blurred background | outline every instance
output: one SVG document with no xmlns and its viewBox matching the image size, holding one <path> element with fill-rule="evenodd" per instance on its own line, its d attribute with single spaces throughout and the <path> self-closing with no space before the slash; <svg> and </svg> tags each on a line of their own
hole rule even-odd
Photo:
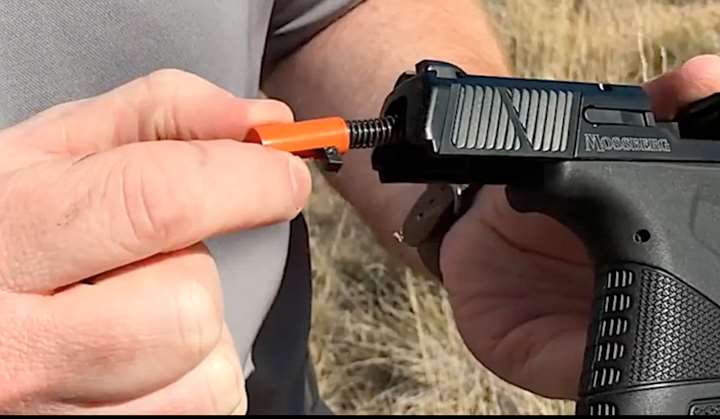
<svg viewBox="0 0 720 419">
<path fill-rule="evenodd" d="M 353 414 L 574 414 L 574 404 L 567 401 L 543 399 L 505 383 L 483 368 L 466 349 L 458 335 L 444 291 L 426 278 L 418 277 L 388 256 L 353 212 L 327 185 L 319 174 L 315 173 L 315 189 L 306 215 L 310 226 L 314 273 L 314 306 L 311 345 L 322 395 L 334 412 Z M 505 43 L 518 76 L 606 82 L 641 83 L 695 55 L 720 52 L 720 0 L 478 0 L 494 14 L 497 30 Z"/>
</svg>

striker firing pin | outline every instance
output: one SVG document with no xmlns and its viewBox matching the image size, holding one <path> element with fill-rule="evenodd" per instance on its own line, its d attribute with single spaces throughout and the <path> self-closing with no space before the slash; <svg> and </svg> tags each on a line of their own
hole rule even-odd
<svg viewBox="0 0 720 419">
<path fill-rule="evenodd" d="M 720 413 L 720 187 L 720 93 L 690 105 L 672 121 L 660 121 L 651 110 L 649 97 L 640 86 L 582 83 L 468 75 L 457 67 L 445 62 L 423 61 L 412 72 L 401 75 L 380 112 L 386 126 L 370 120 L 365 126 L 376 124 L 363 147 L 373 147 L 372 164 L 383 183 L 428 183 L 429 195 L 419 200 L 406 222 L 404 234 L 409 245 L 427 249 L 423 255 L 431 266 L 444 232 L 461 213 L 481 185 L 504 184 L 508 199 L 515 211 L 545 213 L 567 226 L 581 238 L 595 263 L 595 289 L 576 413 L 584 415 L 667 414 L 703 415 Z M 336 140 L 312 144 L 313 152 L 332 157 L 352 147 L 350 124 L 335 118 Z M 263 131 L 253 134 L 256 141 L 267 143 L 290 136 Z M 322 133 L 305 131 L 304 139 L 322 137 Z"/>
</svg>

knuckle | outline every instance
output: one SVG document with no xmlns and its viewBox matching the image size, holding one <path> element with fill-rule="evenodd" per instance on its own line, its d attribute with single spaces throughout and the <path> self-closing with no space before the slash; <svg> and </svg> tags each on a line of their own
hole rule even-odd
<svg viewBox="0 0 720 419">
<path fill-rule="evenodd" d="M 717 90 L 720 79 L 720 56 L 707 54 L 696 56 L 688 60 L 682 65 L 680 70 L 683 75 L 683 81 L 704 90 Z"/>
<path fill-rule="evenodd" d="M 174 229 L 181 229 L 190 228 L 193 223 L 193 217 L 186 201 L 181 195 L 179 190 L 172 185 L 172 176 L 163 172 L 157 162 L 163 160 L 161 156 L 153 157 L 152 147 L 148 147 L 149 153 L 134 156 L 132 160 L 122 164 L 120 169 L 122 205 L 118 207 L 123 211 L 130 229 L 128 248 L 144 251 L 149 248 L 154 249 L 167 243 Z M 155 163 L 153 168 L 153 159 Z"/>
<path fill-rule="evenodd" d="M 140 81 L 143 85 L 149 97 L 157 99 L 161 102 L 167 102 L 176 97 L 180 89 L 188 89 L 193 90 L 198 87 L 203 86 L 210 86 L 211 83 L 197 74 L 174 68 L 164 68 L 152 72 L 141 78 Z"/>
<path fill-rule="evenodd" d="M 155 70 L 143 78 L 146 83 L 146 87 L 150 88 L 151 92 L 157 89 L 163 89 L 169 86 L 172 87 L 184 82 L 195 80 L 200 77 L 186 71 L 175 68 L 162 68 L 164 69 Z"/>
<path fill-rule="evenodd" d="M 177 106 L 178 98 L 183 90 L 191 89 L 207 82 L 199 76 L 182 70 L 171 68 L 166 68 L 154 71 L 141 79 L 143 86 L 148 97 L 157 104 L 151 116 L 150 125 L 154 131 L 151 135 L 158 139 L 174 137 L 195 138 L 195 133 L 190 129 L 187 133 L 179 118 Z"/>
<path fill-rule="evenodd" d="M 716 66 L 720 65 L 720 55 L 712 54 L 701 54 L 690 58 L 686 61 L 685 65 L 707 65 Z"/>
<path fill-rule="evenodd" d="M 179 287 L 177 298 L 177 317 L 180 345 L 193 359 L 200 360 L 208 354 L 220 339 L 222 327 L 222 314 L 219 309 L 217 302 L 209 290 L 197 281 L 188 281 Z"/>
<path fill-rule="evenodd" d="M 172 103 L 174 97 L 181 84 L 185 83 L 185 79 L 190 75 L 180 70 L 174 69 L 162 69 L 153 72 L 141 79 L 148 98 L 152 101 L 156 101 L 158 104 L 150 117 L 149 125 L 152 129 L 151 137 L 158 139 L 162 139 L 171 136 L 177 128 L 177 122 L 174 113 L 174 107 L 167 105 Z"/>
</svg>

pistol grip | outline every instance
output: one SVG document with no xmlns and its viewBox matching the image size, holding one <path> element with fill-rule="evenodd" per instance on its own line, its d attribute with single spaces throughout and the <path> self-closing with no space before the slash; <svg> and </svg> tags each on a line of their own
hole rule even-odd
<svg viewBox="0 0 720 419">
<path fill-rule="evenodd" d="M 584 242 L 596 265 L 596 286 L 593 303 L 593 318 L 588 334 L 583 372 L 579 385 L 578 414 L 605 415 L 650 414 L 670 414 L 691 415 L 720 413 L 720 252 L 720 174 L 709 165 L 687 164 L 571 161 L 548 166 L 535 185 L 511 186 L 507 189 L 511 206 L 522 212 L 540 212 L 551 216 L 572 229 Z"/>
<path fill-rule="evenodd" d="M 720 414 L 720 308 L 680 279 L 667 272 L 649 266 L 630 263 L 612 263 L 598 270 L 593 308 L 593 321 L 589 331 L 577 413 L 587 415 L 665 414 Z"/>
</svg>

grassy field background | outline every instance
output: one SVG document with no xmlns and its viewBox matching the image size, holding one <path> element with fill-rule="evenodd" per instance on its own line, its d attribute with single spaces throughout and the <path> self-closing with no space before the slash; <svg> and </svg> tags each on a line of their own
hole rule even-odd
<svg viewBox="0 0 720 419">
<path fill-rule="evenodd" d="M 315 188 L 307 214 L 311 229 L 311 245 L 313 249 L 315 307 L 313 315 L 312 348 L 322 395 L 337 413 L 369 414 L 573 414 L 572 402 L 544 399 L 507 384 L 483 368 L 468 352 L 457 333 L 445 294 L 432 282 L 416 276 L 394 261 L 381 249 L 351 209 L 327 185 L 320 176 L 315 176 Z M 497 28 L 511 54 L 516 72 L 519 76 L 629 83 L 643 82 L 697 54 L 720 52 L 720 0 L 488 0 L 482 3 L 496 16 Z"/>
</svg>

